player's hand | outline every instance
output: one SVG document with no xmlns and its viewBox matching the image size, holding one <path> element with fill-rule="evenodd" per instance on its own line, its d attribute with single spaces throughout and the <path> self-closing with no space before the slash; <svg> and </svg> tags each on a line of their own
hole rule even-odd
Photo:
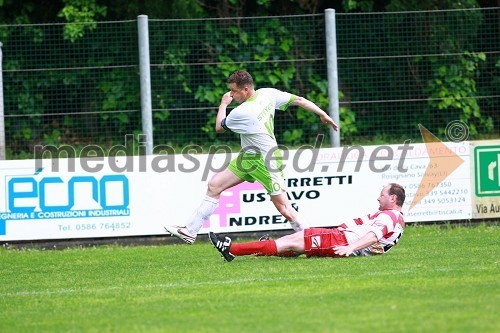
<svg viewBox="0 0 500 333">
<path fill-rule="evenodd" d="M 221 101 L 221 105 L 223 105 L 227 106 L 232 102 L 233 98 L 231 95 L 231 94 L 230 90 L 229 92 L 225 93 L 222 98 Z"/>
<path fill-rule="evenodd" d="M 325 124 L 327 124 L 331 125 L 334 130 L 337 131 L 339 127 L 328 114 L 324 113 L 326 114 L 320 116 L 321 121 Z"/>
<path fill-rule="evenodd" d="M 346 256 L 346 257 L 352 254 L 353 252 L 350 247 L 351 246 L 334 246 L 333 249 L 335 254 L 339 255 L 340 256 Z"/>
</svg>

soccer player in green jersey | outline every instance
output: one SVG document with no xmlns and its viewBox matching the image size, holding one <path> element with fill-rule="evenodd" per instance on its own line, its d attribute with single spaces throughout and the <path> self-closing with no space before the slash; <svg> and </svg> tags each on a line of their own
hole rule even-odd
<svg viewBox="0 0 500 333">
<path fill-rule="evenodd" d="M 219 198 L 222 192 L 245 181 L 257 181 L 264 186 L 273 203 L 278 210 L 289 222 L 295 231 L 303 230 L 306 225 L 301 216 L 292 206 L 287 196 L 282 169 L 281 154 L 274 133 L 274 120 L 275 110 L 285 110 L 292 104 L 317 114 L 322 122 L 331 126 L 334 130 L 338 130 L 338 126 L 328 114 L 308 99 L 272 88 L 263 88 L 255 90 L 252 76 L 247 71 L 238 71 L 230 75 L 228 82 L 230 91 L 223 95 L 218 111 L 215 128 L 217 132 L 231 131 L 240 134 L 241 139 L 242 151 L 237 158 L 230 162 L 228 166 L 209 181 L 206 195 L 202 202 L 185 225 L 179 225 L 165 226 L 166 231 L 189 244 L 193 243 L 205 220 L 209 218 L 218 205 Z M 235 108 L 227 115 L 227 106 L 234 100 L 240 105 Z"/>
</svg>

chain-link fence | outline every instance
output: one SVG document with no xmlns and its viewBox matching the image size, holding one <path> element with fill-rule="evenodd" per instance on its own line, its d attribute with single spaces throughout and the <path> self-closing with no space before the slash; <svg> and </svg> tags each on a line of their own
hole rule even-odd
<svg viewBox="0 0 500 333">
<path fill-rule="evenodd" d="M 57 24 L 0 26 L 3 43 L 3 59 L 4 101 L 7 149 L 13 157 L 20 153 L 31 153 L 35 144 L 70 145 L 81 147 L 92 143 L 106 145 L 121 141 L 123 133 L 133 133 L 137 128 L 140 117 L 139 104 L 139 85 L 137 73 L 137 42 L 136 21 L 95 24 L 95 29 L 86 31 L 84 37 L 71 41 L 63 38 L 64 25 Z"/>
<path fill-rule="evenodd" d="M 442 133 L 451 120 L 461 120 L 469 126 L 471 138 L 498 137 L 500 125 L 500 8 L 485 9 L 394 13 L 336 14 L 341 133 L 342 144 L 365 143 L 375 139 L 388 143 L 399 143 L 403 139 L 420 140 L 417 124 L 421 123 L 434 132 Z M 33 145 L 70 145 L 78 149 L 90 144 L 106 147 L 126 143 L 125 135 L 141 133 L 141 113 L 137 23 L 130 21 L 77 24 L 0 25 L 0 40 L 3 44 L 3 77 L 6 144 L 9 158 L 32 156 Z M 226 77 L 236 69 L 246 69 L 253 74 L 257 87 L 272 86 L 309 98 L 326 110 L 329 104 L 325 42 L 325 15 L 149 21 L 149 35 L 154 144 L 170 146 L 177 149 L 193 143 L 204 147 L 219 143 L 239 144 L 235 134 L 217 134 L 213 131 L 216 111 L 222 94 L 227 91 Z M 313 144 L 318 133 L 328 133 L 315 116 L 303 110 L 292 109 L 276 116 L 276 132 L 279 142 L 289 145 Z"/>
<path fill-rule="evenodd" d="M 220 142 L 239 143 L 238 138 L 232 134 L 216 135 L 214 128 L 216 112 L 222 96 L 228 90 L 226 81 L 229 74 L 239 69 L 247 69 L 254 77 L 257 88 L 270 85 L 299 94 L 304 94 L 317 91 L 315 84 L 326 83 L 325 43 L 323 15 L 309 15 L 307 16 L 271 17 L 204 20 L 186 20 L 170 21 L 154 20 L 150 22 L 150 31 L 152 86 L 155 142 L 162 142 L 176 146 L 180 143 L 209 144 Z M 301 123 L 293 112 L 277 115 L 276 131 L 292 141 L 293 131 L 300 131 L 301 139 L 309 140 L 319 131 L 319 123 L 307 129 L 301 129 Z M 321 106 L 326 109 L 328 105 L 325 99 Z M 325 97 L 326 91 L 321 91 Z"/>
<path fill-rule="evenodd" d="M 459 120 L 467 125 L 471 138 L 481 138 L 481 134 L 490 133 L 496 137 L 500 135 L 499 125 L 500 91 L 500 12 L 498 8 L 487 9 L 360 14 L 337 14 L 340 89 L 345 95 L 340 104 L 352 111 L 356 118 L 355 126 L 357 135 L 370 137 L 377 136 L 388 139 L 398 137 L 415 140 L 419 135 L 417 124 L 421 123 L 441 135 L 449 122 Z"/>
</svg>

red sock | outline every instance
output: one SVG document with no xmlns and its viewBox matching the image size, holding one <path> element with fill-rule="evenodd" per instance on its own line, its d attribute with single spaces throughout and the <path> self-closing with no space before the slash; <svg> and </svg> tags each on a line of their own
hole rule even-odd
<svg viewBox="0 0 500 333">
<path fill-rule="evenodd" d="M 264 256 L 270 256 L 277 255 L 277 249 L 276 244 L 274 240 L 269 240 L 265 241 L 260 241 L 244 243 L 239 244 L 235 243 L 231 244 L 230 251 L 234 256 L 250 255 L 254 254 Z"/>
</svg>

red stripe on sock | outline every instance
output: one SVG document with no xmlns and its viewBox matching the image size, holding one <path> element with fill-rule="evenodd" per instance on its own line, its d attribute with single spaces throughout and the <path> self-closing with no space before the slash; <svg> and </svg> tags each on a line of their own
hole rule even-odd
<svg viewBox="0 0 500 333">
<path fill-rule="evenodd" d="M 243 243 L 237 244 L 239 243 L 233 243 L 231 246 L 230 251 L 233 255 L 237 256 L 248 255 L 252 255 L 252 254 L 264 256 L 270 256 L 277 255 L 277 249 L 276 244 L 274 240 L 268 240 L 266 241 L 262 241 Z"/>
</svg>

